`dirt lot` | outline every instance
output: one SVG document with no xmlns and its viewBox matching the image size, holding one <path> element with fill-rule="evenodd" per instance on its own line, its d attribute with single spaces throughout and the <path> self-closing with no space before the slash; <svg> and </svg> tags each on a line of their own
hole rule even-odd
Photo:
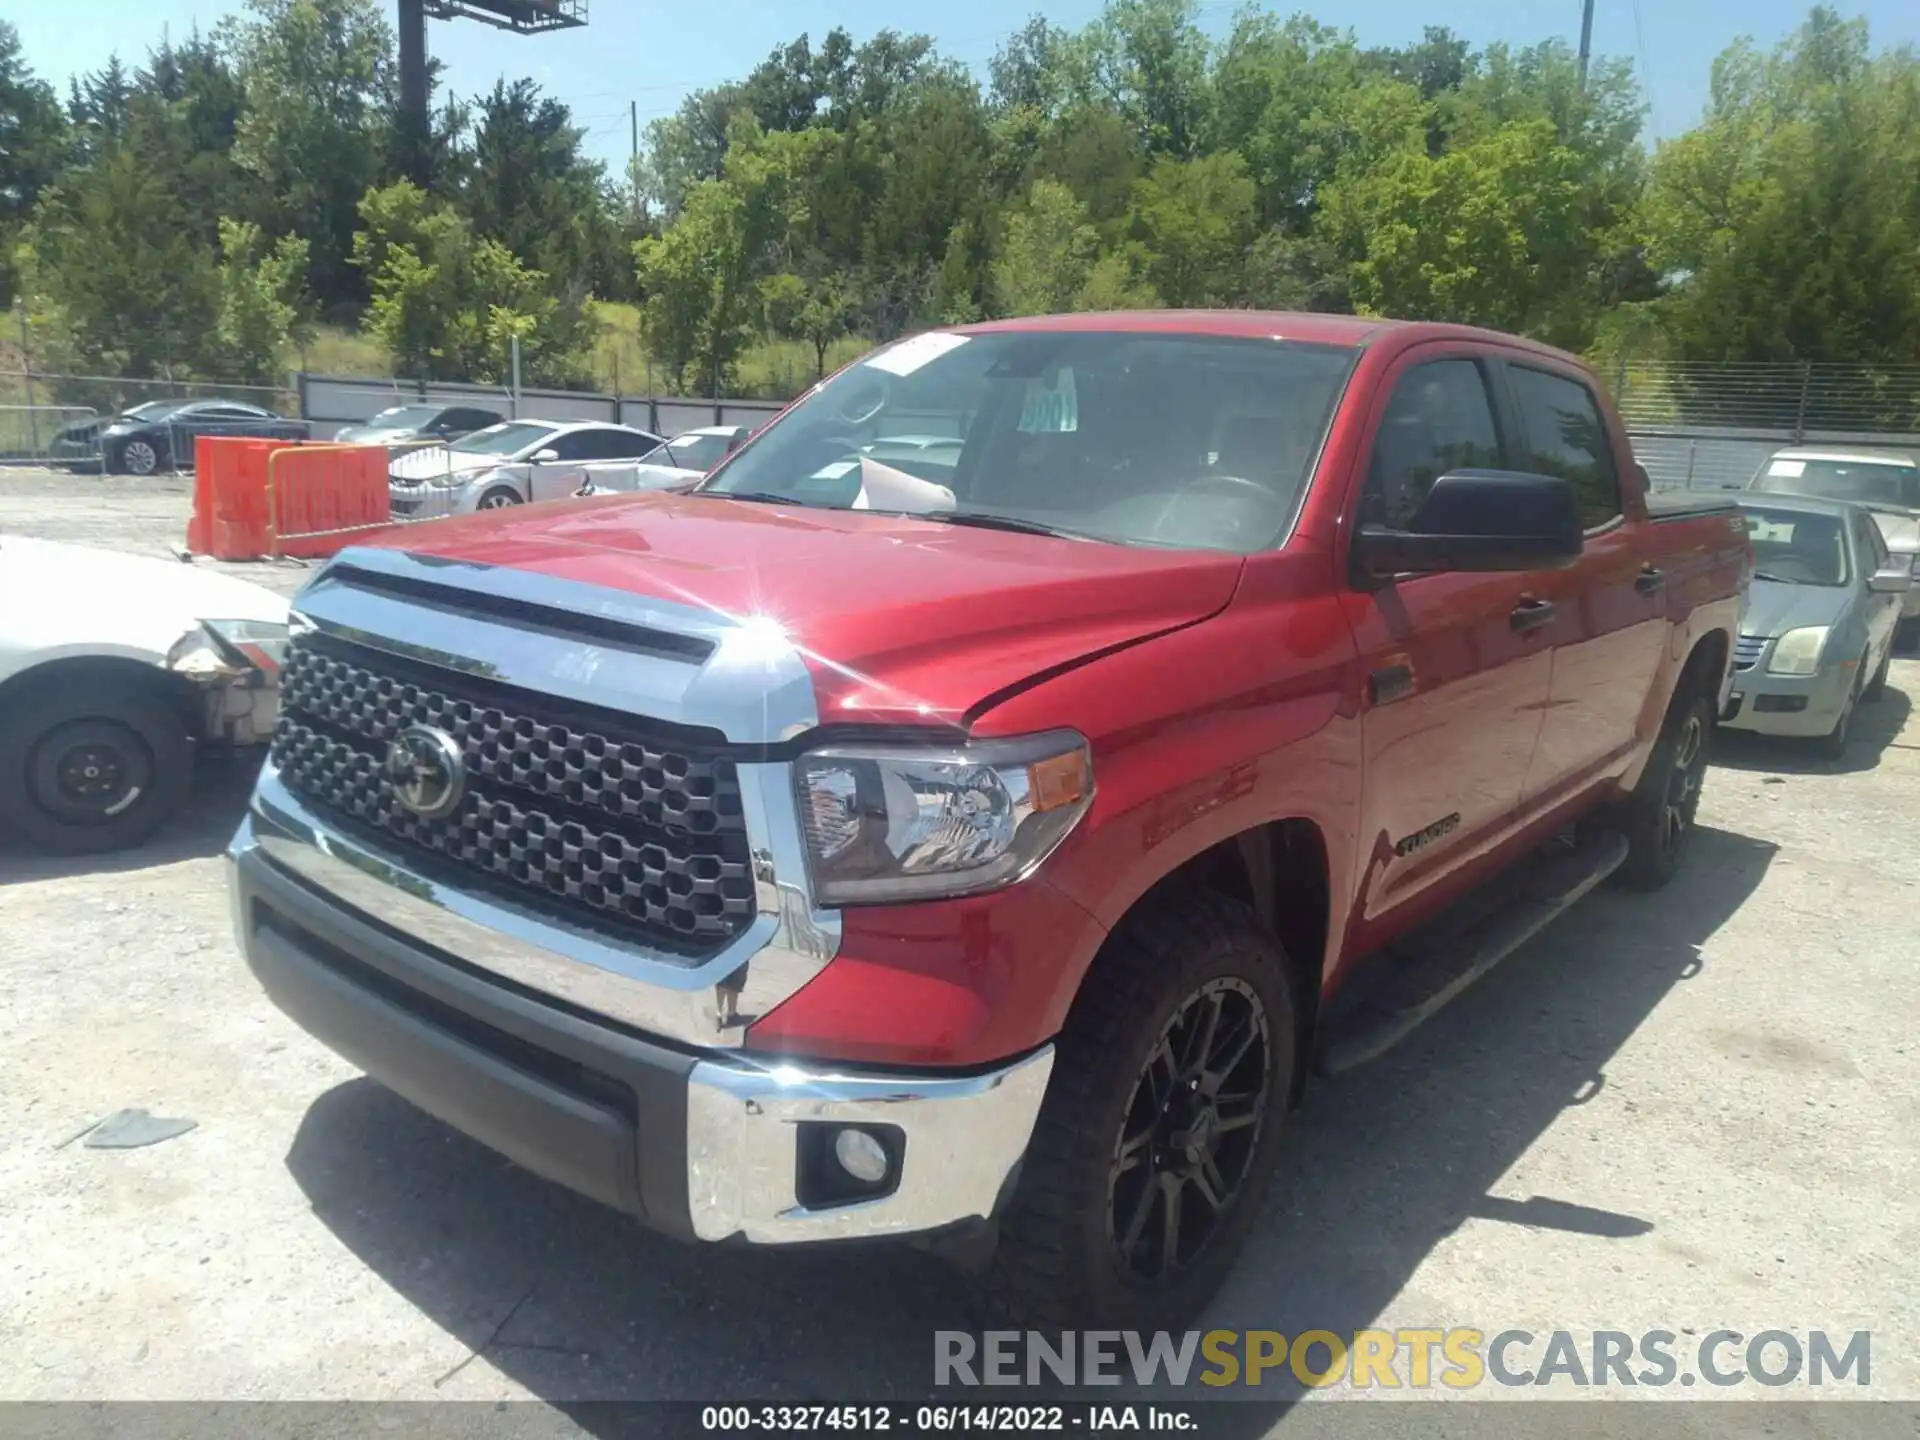
<svg viewBox="0 0 1920 1440">
<path fill-rule="evenodd" d="M 0 852 L 0 1398 L 686 1398 L 843 1399 L 919 1396 L 931 1382 L 932 1330 L 968 1326 L 959 1289 L 939 1266 L 910 1252 L 783 1255 L 696 1253 L 641 1234 L 614 1215 L 518 1172 L 358 1076 L 268 1006 L 232 948 L 219 853 L 241 812 L 247 775 L 208 774 L 188 818 L 147 850 L 106 862 L 60 863 Z M 1387 1059 L 1310 1092 L 1256 1240 L 1207 1323 L 1287 1332 L 1382 1325 L 1531 1330 L 1872 1330 L 1872 1396 L 1920 1398 L 1920 944 L 1915 943 L 1920 805 L 1920 661 L 1902 659 L 1841 764 L 1735 738 L 1722 747 L 1687 874 L 1657 897 L 1599 892 Z M 186 484 L 0 475 L 0 529 L 164 555 L 185 524 Z M 125 1105 L 197 1121 L 191 1134 L 146 1150 L 111 1153 L 62 1142 Z M 242 567 L 289 592 L 303 571 Z"/>
</svg>

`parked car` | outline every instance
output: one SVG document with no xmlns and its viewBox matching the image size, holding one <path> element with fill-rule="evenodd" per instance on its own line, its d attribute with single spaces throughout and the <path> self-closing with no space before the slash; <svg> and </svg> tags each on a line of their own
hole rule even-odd
<svg viewBox="0 0 1920 1440">
<path fill-rule="evenodd" d="M 1869 509 L 1895 561 L 1906 566 L 1912 576 L 1920 577 L 1920 463 L 1910 452 L 1840 447 L 1790 448 L 1773 454 L 1749 482 L 1748 490 L 1768 494 L 1795 494 L 1859 504 Z M 1913 588 L 1903 602 L 1898 644 L 1910 646 L 1920 642 L 1920 588 Z"/>
<path fill-rule="evenodd" d="M 333 438 L 340 443 L 399 445 L 455 441 L 479 430 L 503 423 L 505 417 L 492 410 L 468 406 L 423 404 L 394 406 L 378 413 L 365 422 L 341 427 Z"/>
<path fill-rule="evenodd" d="M 1733 688 L 1720 723 L 1731 728 L 1814 740 L 1830 757 L 1844 754 L 1856 705 L 1884 694 L 1902 606 L 1913 585 L 1910 567 L 1893 557 L 1868 511 L 1856 505 L 1796 495 L 1747 492 L 1739 498 L 1755 551 L 1755 569 L 1735 650 Z"/>
<path fill-rule="evenodd" d="M 592 461 L 638 460 L 661 445 L 661 437 L 630 427 L 605 423 L 514 420 L 488 427 L 447 446 L 412 450 L 394 457 L 389 466 L 392 511 L 397 517 L 422 518 L 499 508 L 571 495 L 581 487 Z"/>
<path fill-rule="evenodd" d="M 601 494 L 690 488 L 730 455 L 754 433 L 750 427 L 720 426 L 692 429 L 663 442 L 631 465 L 623 462 L 595 462 L 586 466 L 582 486 L 574 493 L 583 496 Z"/>
<path fill-rule="evenodd" d="M 1318 315 L 1164 312 L 1008 320 L 902 340 L 817 387 L 695 489 L 386 532 L 320 569 L 302 591 L 276 744 L 230 853 L 241 947 L 272 1000 L 358 1067 L 519 1163 L 683 1239 L 767 1244 L 902 1235 L 984 1265 L 997 1302 L 1047 1328 L 1176 1329 L 1213 1292 L 1257 1217 L 1289 1107 L 1314 1066 L 1338 1070 L 1382 1051 L 1609 874 L 1652 888 L 1676 874 L 1692 831 L 1752 550 L 1731 497 L 1647 501 L 1623 428 L 1582 361 L 1535 343 L 1462 327 Z M 893 464 L 862 453 L 892 410 L 965 433 L 962 463 Z M 1461 912 L 1489 881 L 1503 903 Z"/>
<path fill-rule="evenodd" d="M 311 429 L 306 421 L 283 417 L 268 409 L 241 402 L 216 399 L 148 402 L 123 413 L 100 427 L 96 452 L 106 471 L 147 477 L 168 466 L 192 467 L 195 440 L 201 435 L 232 435 L 279 439 L 308 439 Z"/>
<path fill-rule="evenodd" d="M 287 601 L 253 583 L 167 561 L 9 535 L 0 537 L 0 826 L 11 827 L 37 847 L 59 853 L 96 853 L 136 846 L 168 820 L 186 794 L 197 748 L 265 745 L 275 719 L 288 616 Z"/>
</svg>

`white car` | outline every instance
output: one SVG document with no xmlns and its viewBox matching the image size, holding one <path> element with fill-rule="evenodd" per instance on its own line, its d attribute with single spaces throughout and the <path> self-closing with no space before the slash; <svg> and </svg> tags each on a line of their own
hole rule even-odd
<svg viewBox="0 0 1920 1440">
<path fill-rule="evenodd" d="M 289 602 L 256 584 L 189 565 L 79 546 L 0 535 L 0 822 L 41 850 L 92 855 L 141 843 L 172 815 L 188 791 L 197 746 L 256 746 L 268 742 L 278 711 L 280 667 L 288 632 Z"/>
<path fill-rule="evenodd" d="M 395 457 L 389 466 L 392 513 L 398 519 L 418 519 L 505 507 L 573 495 L 599 462 L 636 462 L 662 444 L 661 437 L 630 427 L 601 422 L 514 420 L 487 427 L 449 445 L 417 449 Z"/>
<path fill-rule="evenodd" d="M 665 441 L 631 465 L 601 464 L 588 467 L 589 488 L 579 493 L 618 493 L 687 487 L 705 477 L 755 432 L 748 426 L 715 426 L 692 429 Z"/>
</svg>

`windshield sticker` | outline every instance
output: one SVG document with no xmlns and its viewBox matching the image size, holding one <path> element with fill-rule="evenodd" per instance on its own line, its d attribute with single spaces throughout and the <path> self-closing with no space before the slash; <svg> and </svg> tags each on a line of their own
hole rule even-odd
<svg viewBox="0 0 1920 1440">
<path fill-rule="evenodd" d="M 948 487 L 924 480 L 863 456 L 859 462 L 862 488 L 850 507 L 856 510 L 875 509 L 896 510 L 911 514 L 949 513 L 956 509 L 956 496 Z"/>
<path fill-rule="evenodd" d="M 1019 427 L 1019 432 L 1030 434 L 1053 433 L 1075 433 L 1078 427 L 1077 394 L 1072 367 L 1064 366 L 1059 369 L 1051 382 L 1043 375 L 1029 379 Z"/>
<path fill-rule="evenodd" d="M 902 377 L 909 376 L 931 361 L 965 344 L 968 336 L 937 332 L 919 335 L 899 342 L 866 362 L 867 366 Z"/>
<path fill-rule="evenodd" d="M 1807 462 L 1796 460 L 1775 460 L 1770 464 L 1769 475 L 1784 478 L 1798 478 L 1804 475 Z"/>
</svg>

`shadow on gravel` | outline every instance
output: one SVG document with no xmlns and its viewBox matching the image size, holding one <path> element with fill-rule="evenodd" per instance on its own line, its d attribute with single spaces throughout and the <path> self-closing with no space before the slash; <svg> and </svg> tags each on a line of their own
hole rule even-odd
<svg viewBox="0 0 1920 1440">
<path fill-rule="evenodd" d="M 1886 749 L 1898 741 L 1914 710 L 1911 698 L 1892 681 L 1879 699 L 1861 702 L 1855 711 L 1848 748 L 1843 758 L 1833 761 L 1817 754 L 1811 741 L 1773 737 L 1722 728 L 1715 733 L 1711 762 L 1716 766 L 1761 774 L 1800 775 L 1825 775 L 1867 772 L 1877 768 Z"/>
<path fill-rule="evenodd" d="M 647 1235 L 617 1215 L 519 1171 L 363 1078 L 325 1093 L 306 1114 L 287 1161 L 321 1221 L 366 1264 L 446 1332 L 589 1429 L 612 1435 L 619 1424 L 584 1401 L 657 1398 L 837 1402 L 928 1397 L 936 1328 L 977 1329 L 961 1285 L 940 1263 L 905 1248 L 769 1253 L 688 1249 Z M 1705 828 L 1674 885 L 1649 897 L 1606 887 L 1474 987 L 1399 1049 L 1369 1067 L 1310 1087 L 1262 1218 L 1227 1288 L 1197 1328 L 1352 1331 L 1367 1326 L 1396 1297 L 1431 1250 L 1470 1217 L 1580 1234 L 1594 1247 L 1617 1247 L 1660 1227 L 1661 1216 L 1620 1214 L 1601 1181 L 1581 1193 L 1509 1199 L 1487 1193 L 1561 1113 L 1603 1092 L 1610 1060 L 1673 987 L 1700 973 L 1702 946 L 1762 883 L 1774 846 Z M 1261 1434 L 1282 1417 L 1272 1405 L 1209 1408 L 1207 1434 Z M 1005 1402 L 1039 1397 L 999 1389 L 944 1396 Z M 1121 1401 L 1144 1395 L 1105 1388 L 1077 1398 Z M 472 1394 L 449 1378 L 443 1394 Z"/>
<path fill-rule="evenodd" d="M 88 856 L 50 856 L 32 853 L 21 840 L 0 829 L 0 886 L 88 874 L 124 873 L 222 854 L 240 823 L 261 762 L 257 755 L 250 758 L 221 758 L 203 764 L 183 809 L 159 834 L 142 846 L 112 854 Z"/>
</svg>

